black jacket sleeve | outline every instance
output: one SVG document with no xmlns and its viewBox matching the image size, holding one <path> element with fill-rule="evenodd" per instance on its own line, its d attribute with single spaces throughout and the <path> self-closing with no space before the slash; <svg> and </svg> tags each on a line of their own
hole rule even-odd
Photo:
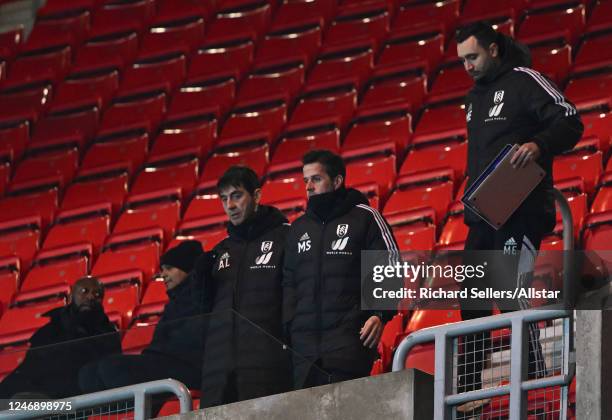
<svg viewBox="0 0 612 420">
<path fill-rule="evenodd" d="M 400 259 L 399 250 L 391 228 L 387 222 L 377 210 L 372 209 L 369 225 L 366 237 L 366 243 L 363 250 L 370 251 L 385 251 L 384 260 L 376 261 L 375 264 L 386 265 L 395 265 Z M 385 311 L 372 311 L 372 315 L 376 315 L 384 322 L 389 321 L 394 315 L 396 311 L 389 310 Z M 402 286 L 398 283 L 393 286 L 394 290 Z"/>
<path fill-rule="evenodd" d="M 572 149 L 581 138 L 584 128 L 575 106 L 566 99 L 553 82 L 537 72 L 525 73 L 522 89 L 524 105 L 534 117 L 543 129 L 535 135 L 533 140 L 539 147 L 543 156 L 551 158 L 556 155 Z"/>
</svg>

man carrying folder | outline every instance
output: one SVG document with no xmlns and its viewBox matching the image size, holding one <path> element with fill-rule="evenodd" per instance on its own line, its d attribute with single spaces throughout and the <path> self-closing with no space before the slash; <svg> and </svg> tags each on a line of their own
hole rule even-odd
<svg viewBox="0 0 612 420">
<path fill-rule="evenodd" d="M 519 144 L 509 163 L 519 170 L 532 162 L 537 162 L 546 173 L 542 180 L 503 225 L 495 229 L 466 207 L 464 221 L 470 227 L 465 246 L 466 251 L 495 250 L 518 256 L 519 261 L 514 268 L 517 274 L 533 261 L 543 236 L 555 228 L 555 206 L 553 194 L 552 164 L 554 156 L 573 148 L 582 135 L 583 126 L 575 108 L 547 77 L 530 68 L 531 60 L 529 51 L 525 46 L 498 32 L 482 21 L 462 28 L 457 33 L 457 52 L 466 70 L 476 83 L 465 99 L 465 107 L 468 135 L 467 190 L 507 144 Z M 477 337 L 468 337 L 464 349 L 464 359 L 460 359 L 459 392 L 480 388 L 480 375 L 488 346 L 488 334 L 482 334 Z M 531 360 L 541 355 L 537 337 L 530 337 L 530 377 L 544 376 L 545 368 L 542 360 Z M 463 320 L 492 315 L 492 302 L 483 310 L 475 310 L 469 301 L 465 301 L 461 304 Z M 483 284 L 494 288 L 496 279 L 489 276 Z M 516 302 L 516 310 L 525 308 L 525 302 Z M 499 199 L 504 200 L 504 191 L 499 191 Z"/>
</svg>

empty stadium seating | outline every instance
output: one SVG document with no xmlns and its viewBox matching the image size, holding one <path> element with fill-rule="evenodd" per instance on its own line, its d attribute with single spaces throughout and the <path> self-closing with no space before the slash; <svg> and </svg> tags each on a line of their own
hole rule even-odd
<svg viewBox="0 0 612 420">
<path fill-rule="evenodd" d="M 584 139 L 574 152 L 555 158 L 554 184 L 566 194 L 573 214 L 577 245 L 589 250 L 608 250 L 612 244 L 611 148 L 612 144 L 611 5 L 610 1 L 576 2 L 543 0 L 347 1 L 326 0 L 288 1 L 241 0 L 206 2 L 167 0 L 112 1 L 50 1 L 39 9 L 33 31 L 26 40 L 22 28 L 0 33 L 0 346 L 19 344 L 16 351 L 0 350 L 0 377 L 9 373 L 22 358 L 30 335 L 47 320 L 39 315 L 65 303 L 72 282 L 89 271 L 106 283 L 105 311 L 126 332 L 121 343 L 125 352 L 137 354 L 149 343 L 156 320 L 167 299 L 163 282 L 153 281 L 162 251 L 187 239 L 199 240 L 208 251 L 226 236 L 226 216 L 215 189 L 217 179 L 232 164 L 249 164 L 262 179 L 262 202 L 278 206 L 291 221 L 304 212 L 306 203 L 300 159 L 307 150 L 326 148 L 342 154 L 347 163 L 347 186 L 359 189 L 387 218 L 402 251 L 461 250 L 467 234 L 460 198 L 464 190 L 467 147 L 463 98 L 473 83 L 456 56 L 455 28 L 482 19 L 530 44 L 534 68 L 552 79 L 578 108 L 585 126 Z M 439 311 L 423 309 L 397 314 L 384 330 L 377 373 L 388 370 L 392 353 L 401 338 L 418 329 L 460 320 L 457 310 Z M 406 366 L 433 371 L 432 346 L 417 346 L 409 358 Z M 561 225 L 543 241 L 542 249 L 561 249 Z M 508 410 L 504 402 L 496 400 L 483 413 L 483 418 L 493 417 L 493 410 Z"/>
</svg>

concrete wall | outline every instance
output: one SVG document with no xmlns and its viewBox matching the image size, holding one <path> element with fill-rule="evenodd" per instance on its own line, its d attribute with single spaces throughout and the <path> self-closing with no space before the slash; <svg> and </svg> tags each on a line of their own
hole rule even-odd
<svg viewBox="0 0 612 420">
<path fill-rule="evenodd" d="M 37 9 L 45 3 L 45 0 L 21 0 L 19 1 L 12 1 L 0 6 L 0 33 L 13 29 L 21 25 L 24 27 L 24 36 L 27 38 L 33 26 Z"/>
<path fill-rule="evenodd" d="M 433 419 L 433 377 L 417 370 L 410 369 L 404 371 L 369 377 L 297 391 L 201 410 L 182 415 L 171 416 L 166 419 L 183 420 L 235 420 L 239 419 L 294 420 L 342 420 L 353 419 L 368 420 L 391 419 L 424 420 Z"/>
</svg>

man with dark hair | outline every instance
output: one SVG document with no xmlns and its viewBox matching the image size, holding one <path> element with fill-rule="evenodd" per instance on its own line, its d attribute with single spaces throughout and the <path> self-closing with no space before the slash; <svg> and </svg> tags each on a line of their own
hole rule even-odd
<svg viewBox="0 0 612 420">
<path fill-rule="evenodd" d="M 369 207 L 366 197 L 360 191 L 345 188 L 346 169 L 341 157 L 327 150 L 314 150 L 303 156 L 303 175 L 308 197 L 308 206 L 305 214 L 293 222 L 287 241 L 284 274 L 285 311 L 284 315 L 292 346 L 303 358 L 294 358 L 294 385 L 296 389 L 367 376 L 377 355 L 375 350 L 383 330 L 383 313 L 361 310 L 361 250 L 384 250 L 397 256 L 397 245 L 388 224 L 376 209 Z"/>
<path fill-rule="evenodd" d="M 203 289 L 196 269 L 196 264 L 205 264 L 205 258 L 200 241 L 188 240 L 166 251 L 160 259 L 161 277 L 165 284 L 169 300 L 155 329 L 151 343 L 140 355 L 114 355 L 82 367 L 79 377 L 79 381 L 83 394 L 160 379 L 172 378 L 184 383 L 188 387 L 198 389 L 200 385 L 201 373 L 203 322 Z"/>
<path fill-rule="evenodd" d="M 8 399 L 17 394 L 51 398 L 62 398 L 80 394 L 78 383 L 78 371 L 84 365 L 92 361 L 121 351 L 120 337 L 116 329 L 104 313 L 102 303 L 104 292 L 103 286 L 96 277 L 83 277 L 75 283 L 67 306 L 53 309 L 43 315 L 51 320 L 34 334 L 29 341 L 31 345 L 24 360 L 0 385 L 0 398 Z"/>
<path fill-rule="evenodd" d="M 282 270 L 285 238 L 289 228 L 286 218 L 278 209 L 260 204 L 261 190 L 257 175 L 249 167 L 235 166 L 228 169 L 218 181 L 217 187 L 222 204 L 229 220 L 228 237 L 215 246 L 212 252 L 214 260 L 204 276 L 207 285 L 206 294 L 211 310 L 206 331 L 202 383 L 201 407 L 209 407 L 284 392 L 290 389 L 290 359 L 280 340 L 282 336 Z"/>
<path fill-rule="evenodd" d="M 465 99 L 465 106 L 468 134 L 467 188 L 473 183 L 506 144 L 521 144 L 511 161 L 517 171 L 531 161 L 536 161 L 546 172 L 546 176 L 504 225 L 496 231 L 467 208 L 464 217 L 469 230 L 465 246 L 465 251 L 499 250 L 517 257 L 511 264 L 512 276 L 503 276 L 515 282 L 506 289 L 516 287 L 516 280 L 527 281 L 543 236 L 555 227 L 555 205 L 553 195 L 552 164 L 554 156 L 573 148 L 582 135 L 583 126 L 575 108 L 546 76 L 530 68 L 531 60 L 528 49 L 511 38 L 495 31 L 487 24 L 479 22 L 461 29 L 457 34 L 457 53 L 475 84 Z M 484 334 L 466 339 L 463 359 L 459 360 L 460 391 L 469 391 L 479 386 L 483 363 L 483 346 L 488 347 L 489 334 Z M 530 377 L 541 376 L 546 372 L 538 340 L 538 330 L 532 326 L 530 330 L 531 338 L 530 365 L 536 368 L 531 370 Z M 492 315 L 492 302 L 478 302 L 489 307 L 484 310 L 474 310 L 474 301 L 461 301 L 463 320 Z M 496 276 L 488 276 L 480 286 L 498 286 L 502 280 Z M 515 302 L 515 309 L 526 309 L 526 301 Z M 467 281 L 464 287 L 478 286 Z"/>
</svg>

